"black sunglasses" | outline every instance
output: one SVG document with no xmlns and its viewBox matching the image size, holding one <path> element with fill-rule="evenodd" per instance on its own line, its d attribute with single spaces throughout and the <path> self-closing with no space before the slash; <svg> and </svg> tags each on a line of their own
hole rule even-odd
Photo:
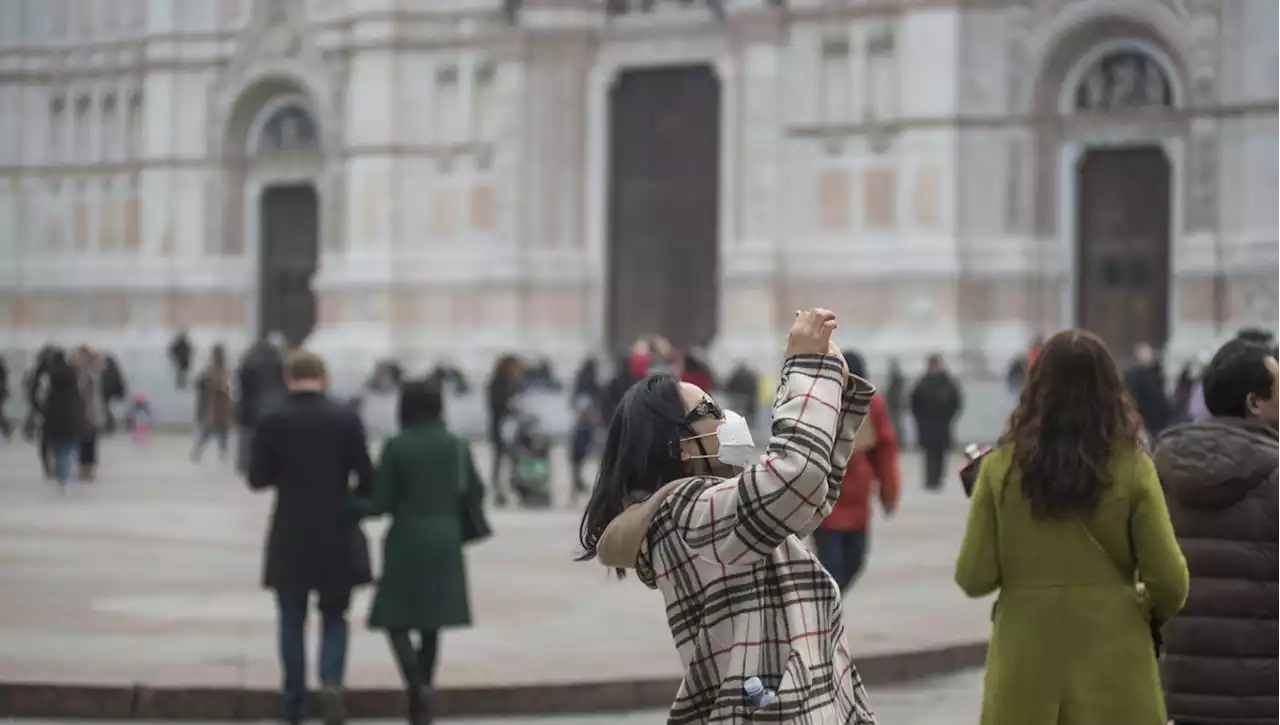
<svg viewBox="0 0 1280 725">
<path fill-rule="evenodd" d="M 690 411 L 686 414 L 686 423 L 692 423 L 703 418 L 712 417 L 718 420 L 724 420 L 724 413 L 721 407 L 712 399 L 708 396 L 704 396 L 697 405 Z"/>
</svg>

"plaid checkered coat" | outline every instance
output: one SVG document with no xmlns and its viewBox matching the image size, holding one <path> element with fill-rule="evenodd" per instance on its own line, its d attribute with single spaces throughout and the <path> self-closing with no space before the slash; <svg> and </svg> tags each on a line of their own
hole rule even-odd
<svg viewBox="0 0 1280 725">
<path fill-rule="evenodd" d="M 813 354 L 788 358 L 774 403 L 772 436 L 766 457 L 734 479 L 698 477 L 674 481 L 614 519 L 601 538 L 598 557 L 604 565 L 634 568 L 642 582 L 663 592 L 670 628 L 686 672 L 667 722 L 721 724 L 764 722 L 822 725 L 875 723 L 866 694 L 846 645 L 839 588 L 801 541 L 816 529 L 837 499 L 856 432 L 866 413 L 875 388 L 852 375 L 845 384 L 839 359 Z M 743 682 L 754 675 L 778 695 L 775 703 L 756 710 L 743 694 Z"/>
</svg>

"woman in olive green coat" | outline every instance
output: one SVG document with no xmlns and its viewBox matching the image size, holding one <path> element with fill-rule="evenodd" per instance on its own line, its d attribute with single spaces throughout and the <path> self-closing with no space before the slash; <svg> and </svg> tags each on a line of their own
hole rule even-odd
<svg viewBox="0 0 1280 725">
<path fill-rule="evenodd" d="M 998 591 L 985 678 L 981 725 L 1165 725 L 1166 717 L 1150 623 L 1165 623 L 1182 607 L 1188 592 L 1188 570 L 1176 541 L 1154 466 L 1143 450 L 1140 423 L 1113 359 L 1101 341 L 1084 331 L 1065 331 L 1051 338 L 1038 355 L 1000 445 L 981 462 L 955 572 L 957 584 L 972 598 Z"/>
<path fill-rule="evenodd" d="M 447 429 L 442 419 L 443 405 L 440 387 L 429 383 L 414 381 L 403 384 L 399 403 L 400 433 L 384 445 L 377 468 L 373 492 L 370 498 L 354 500 L 355 511 L 360 518 L 390 514 L 393 519 L 384 539 L 382 569 L 368 622 L 371 628 L 386 630 L 406 685 L 411 723 L 430 723 L 430 698 L 437 656 L 439 629 L 471 625 L 459 508 L 464 496 L 483 498 L 483 489 L 467 443 Z M 410 634 L 416 630 L 421 641 L 415 649 Z"/>
</svg>

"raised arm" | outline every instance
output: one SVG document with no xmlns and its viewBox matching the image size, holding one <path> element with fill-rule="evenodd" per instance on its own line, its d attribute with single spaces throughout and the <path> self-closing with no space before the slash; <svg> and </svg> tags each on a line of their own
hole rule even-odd
<svg viewBox="0 0 1280 725">
<path fill-rule="evenodd" d="M 809 353 L 792 355 L 785 361 L 774 405 L 772 436 L 765 459 L 731 479 L 695 479 L 670 496 L 673 518 L 686 544 L 704 558 L 727 565 L 747 565 L 766 557 L 791 535 L 805 535 L 818 525 L 835 501 L 858 427 L 866 413 L 874 388 L 864 380 L 849 375 L 846 382 L 843 361 L 837 356 Z"/>
</svg>

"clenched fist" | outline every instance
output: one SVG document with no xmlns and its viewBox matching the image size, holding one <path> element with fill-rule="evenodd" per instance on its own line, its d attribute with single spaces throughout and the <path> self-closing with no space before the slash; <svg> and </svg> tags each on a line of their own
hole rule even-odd
<svg viewBox="0 0 1280 725">
<path fill-rule="evenodd" d="M 828 354 L 832 347 L 830 337 L 837 325 L 834 312 L 826 309 L 817 308 L 798 312 L 787 337 L 786 357 L 802 354 Z"/>
</svg>

